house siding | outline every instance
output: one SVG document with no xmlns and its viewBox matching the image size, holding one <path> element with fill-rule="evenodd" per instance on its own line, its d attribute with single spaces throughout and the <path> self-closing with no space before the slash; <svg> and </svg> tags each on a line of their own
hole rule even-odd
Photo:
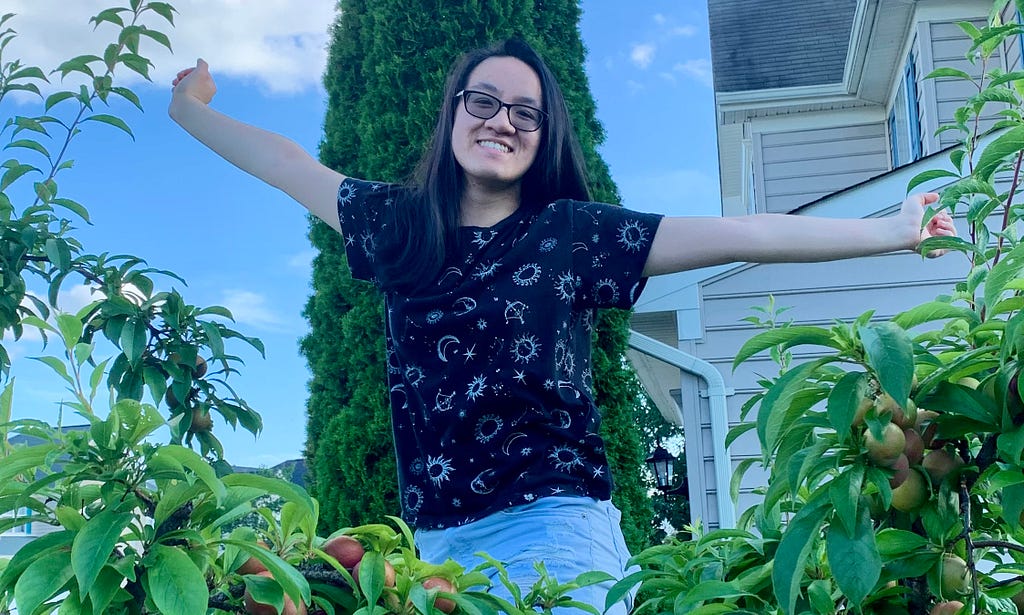
<svg viewBox="0 0 1024 615">
<path fill-rule="evenodd" d="M 888 145 L 885 124 L 880 122 L 755 135 L 755 163 L 758 187 L 758 210 L 767 212 L 786 213 L 828 194 L 838 191 L 883 173 L 889 169 Z"/>
<path fill-rule="evenodd" d="M 1003 57 L 997 50 L 986 67 L 981 63 L 974 64 L 965 57 L 971 45 L 970 39 L 955 21 L 933 21 L 924 25 L 927 29 L 930 42 L 931 63 L 924 75 L 939 67 L 948 67 L 961 70 L 978 79 L 985 71 L 997 66 L 1002 67 Z M 956 109 L 960 107 L 968 96 L 976 92 L 970 84 L 953 78 L 939 78 L 934 80 L 935 90 L 936 124 L 930 126 L 932 133 L 943 125 L 953 123 Z M 999 117 L 995 115 L 1004 105 L 988 104 L 978 126 L 982 132 L 988 130 Z M 937 149 L 944 149 L 956 144 L 961 134 L 957 131 L 945 131 L 937 136 Z M 984 26 L 984 20 L 970 20 L 980 27 Z"/>
<path fill-rule="evenodd" d="M 704 321 L 703 338 L 689 341 L 694 354 L 715 366 L 724 375 L 726 388 L 733 390 L 727 401 L 730 428 L 741 423 L 741 406 L 761 389 L 757 383 L 760 378 L 776 375 L 779 369 L 764 352 L 733 369 L 732 361 L 744 343 L 762 330 L 739 320 L 754 313 L 752 308 L 767 306 L 770 294 L 778 306 L 792 308 L 782 314 L 782 320 L 792 319 L 794 325 L 811 325 L 829 328 L 837 318 L 849 322 L 867 310 L 878 309 L 873 318 L 878 321 L 889 319 L 898 312 L 951 291 L 953 284 L 967 272 L 962 259 L 952 258 L 926 261 L 915 255 L 900 253 L 827 263 L 748 265 L 701 284 L 702 310 Z M 695 490 L 695 497 L 703 497 L 702 508 L 709 526 L 717 528 L 717 496 L 715 489 L 709 408 L 706 398 L 700 398 L 693 432 L 700 437 L 687 440 L 687 459 L 693 468 L 701 468 L 700 479 L 707 486 L 704 493 Z M 767 485 L 767 475 L 756 462 L 740 480 L 737 516 L 761 500 L 757 490 Z M 745 459 L 758 459 L 762 456 L 755 431 L 749 431 L 735 441 L 729 449 L 733 472 Z M 820 357 L 826 349 L 810 346 L 793 348 L 794 364 Z M 746 419 L 756 418 L 756 407 Z"/>
</svg>

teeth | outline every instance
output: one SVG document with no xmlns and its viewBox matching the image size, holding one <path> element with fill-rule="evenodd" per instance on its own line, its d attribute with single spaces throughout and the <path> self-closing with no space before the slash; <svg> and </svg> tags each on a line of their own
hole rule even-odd
<svg viewBox="0 0 1024 615">
<path fill-rule="evenodd" d="M 491 141 L 482 141 L 479 142 L 481 146 L 496 150 L 504 153 L 508 153 L 512 150 L 510 148 L 502 144 Z"/>
</svg>

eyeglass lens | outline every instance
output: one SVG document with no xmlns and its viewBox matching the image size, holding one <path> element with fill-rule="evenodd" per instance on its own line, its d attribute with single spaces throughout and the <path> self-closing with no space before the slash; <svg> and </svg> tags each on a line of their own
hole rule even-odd
<svg viewBox="0 0 1024 615">
<path fill-rule="evenodd" d="M 517 129 L 529 132 L 539 129 L 544 117 L 541 111 L 527 105 L 517 104 L 506 104 L 499 99 L 486 93 L 473 91 L 463 91 L 463 98 L 466 110 L 472 115 L 481 119 L 491 119 L 499 112 L 503 106 L 508 108 L 509 122 Z"/>
</svg>

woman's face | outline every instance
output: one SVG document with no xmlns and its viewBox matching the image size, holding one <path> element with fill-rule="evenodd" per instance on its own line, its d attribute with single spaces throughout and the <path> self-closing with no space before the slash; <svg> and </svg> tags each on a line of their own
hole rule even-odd
<svg viewBox="0 0 1024 615">
<path fill-rule="evenodd" d="M 467 113 L 464 94 L 455 101 L 457 105 L 452 133 L 452 145 L 455 158 L 463 171 L 467 183 L 498 189 L 504 189 L 519 182 L 533 162 L 537 154 L 543 128 L 530 132 L 517 129 L 510 123 L 508 108 L 503 106 L 494 117 L 484 120 Z M 517 58 L 495 55 L 483 61 L 470 73 L 465 89 L 490 94 L 506 104 L 523 104 L 542 109 L 542 92 L 539 78 L 532 68 Z"/>
</svg>

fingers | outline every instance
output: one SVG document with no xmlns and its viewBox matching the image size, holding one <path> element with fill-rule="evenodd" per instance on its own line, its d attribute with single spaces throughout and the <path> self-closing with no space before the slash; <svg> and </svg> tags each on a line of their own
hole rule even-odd
<svg viewBox="0 0 1024 615">
<path fill-rule="evenodd" d="M 189 75 L 197 71 L 201 74 L 209 74 L 209 66 L 207 62 L 201 58 L 199 58 L 195 67 L 190 67 L 180 70 L 176 75 L 172 82 L 172 87 L 175 86 Z"/>
</svg>

